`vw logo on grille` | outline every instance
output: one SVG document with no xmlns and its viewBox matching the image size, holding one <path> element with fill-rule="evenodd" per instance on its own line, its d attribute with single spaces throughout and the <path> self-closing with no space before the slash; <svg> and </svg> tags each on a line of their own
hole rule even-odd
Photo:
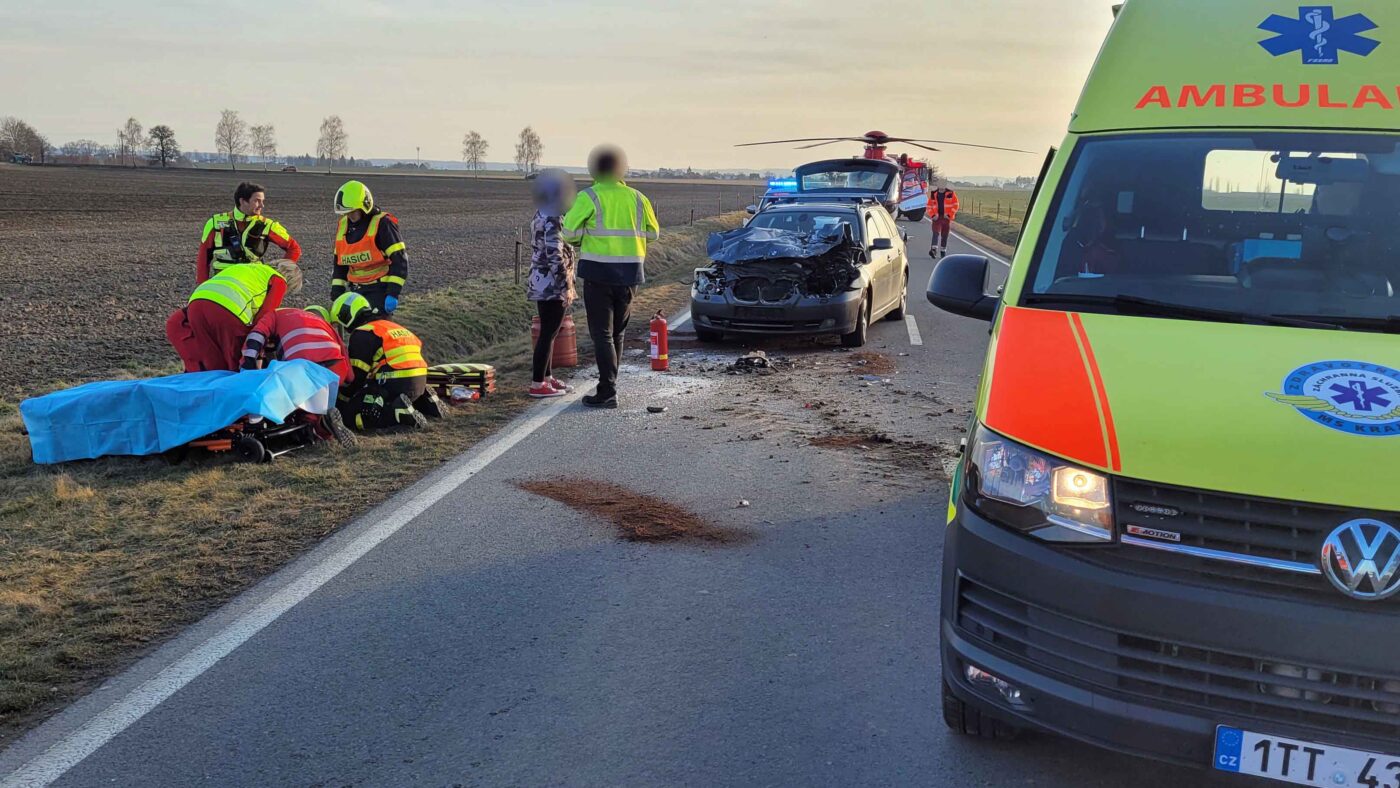
<svg viewBox="0 0 1400 788">
<path fill-rule="evenodd" d="M 1327 537 L 1322 550 L 1322 569 L 1333 585 L 1349 597 L 1367 601 L 1383 600 L 1400 592 L 1400 529 L 1376 520 L 1363 518 L 1342 524 Z"/>
</svg>

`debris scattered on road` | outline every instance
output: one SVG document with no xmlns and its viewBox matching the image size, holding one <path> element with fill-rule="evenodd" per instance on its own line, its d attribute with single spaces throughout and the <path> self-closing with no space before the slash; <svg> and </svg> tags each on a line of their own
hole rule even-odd
<svg viewBox="0 0 1400 788">
<path fill-rule="evenodd" d="M 746 508 L 751 505 L 749 500 L 744 499 L 740 499 L 738 502 L 738 508 Z"/>
<path fill-rule="evenodd" d="M 766 353 L 762 350 L 755 350 L 735 360 L 731 368 L 737 372 L 750 372 L 771 370 L 772 364 Z"/>
<path fill-rule="evenodd" d="M 668 406 L 662 406 L 652 405 L 647 407 L 647 413 L 658 414 L 663 413 L 668 410 Z"/>
<path fill-rule="evenodd" d="M 651 496 L 640 494 L 616 484 L 585 478 L 562 478 L 558 479 L 520 481 L 515 484 L 525 491 L 555 500 L 576 510 L 610 522 L 624 540 L 640 542 L 661 542 L 694 541 L 724 544 L 738 543 L 748 538 L 746 533 L 714 526 L 688 511 L 670 503 Z"/>
</svg>

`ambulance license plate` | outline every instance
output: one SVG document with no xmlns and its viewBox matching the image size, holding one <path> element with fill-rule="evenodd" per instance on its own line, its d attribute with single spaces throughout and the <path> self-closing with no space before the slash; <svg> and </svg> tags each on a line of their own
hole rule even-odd
<svg viewBox="0 0 1400 788">
<path fill-rule="evenodd" d="M 1339 786 L 1371 788 L 1400 788 L 1400 756 L 1386 755 L 1250 732 L 1227 726 L 1218 726 L 1213 766 L 1216 770 L 1254 776 L 1292 784 L 1314 786 Z"/>
</svg>

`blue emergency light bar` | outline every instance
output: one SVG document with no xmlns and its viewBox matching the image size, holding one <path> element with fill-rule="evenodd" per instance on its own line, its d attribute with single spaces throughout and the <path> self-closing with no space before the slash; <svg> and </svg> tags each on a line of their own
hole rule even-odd
<svg viewBox="0 0 1400 788">
<path fill-rule="evenodd" d="M 794 193 L 798 191 L 798 181 L 794 178 L 782 178 L 778 179 L 769 179 L 766 190 L 770 193 Z"/>
</svg>

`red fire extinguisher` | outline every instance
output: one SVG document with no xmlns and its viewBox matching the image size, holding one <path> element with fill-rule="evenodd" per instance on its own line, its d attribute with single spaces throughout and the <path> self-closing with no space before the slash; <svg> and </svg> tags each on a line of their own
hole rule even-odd
<svg viewBox="0 0 1400 788">
<path fill-rule="evenodd" d="M 668 340 L 668 325 L 662 313 L 658 311 L 650 322 L 650 350 L 651 368 L 655 371 L 667 371 L 669 367 Z"/>
</svg>

